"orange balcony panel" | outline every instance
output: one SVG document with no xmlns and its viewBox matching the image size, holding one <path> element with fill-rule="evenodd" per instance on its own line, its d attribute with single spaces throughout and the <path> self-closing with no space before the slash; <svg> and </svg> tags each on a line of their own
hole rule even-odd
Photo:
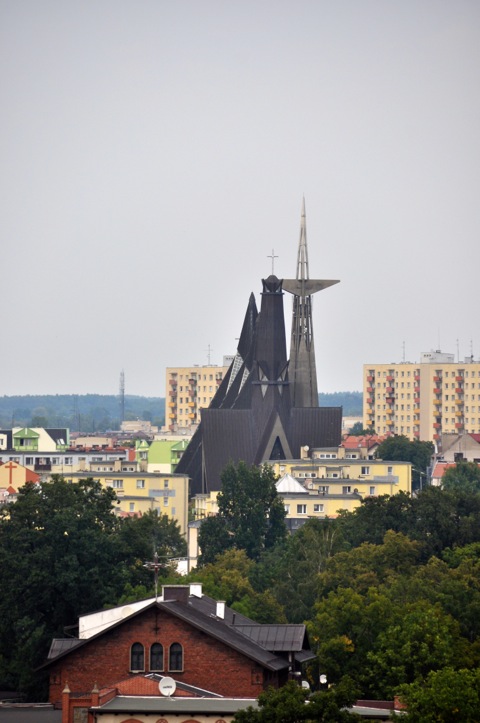
<svg viewBox="0 0 480 723">
<path fill-rule="evenodd" d="M 372 387 L 367 387 L 367 392 L 369 393 L 373 393 L 373 391 L 374 391 Z"/>
<path fill-rule="evenodd" d="M 195 406 L 195 403 L 193 402 L 188 402 L 188 407 L 192 408 L 193 407 Z"/>
<path fill-rule="evenodd" d="M 188 416 L 188 418 L 193 419 L 194 419 L 196 415 L 194 413 L 190 413 Z"/>
<path fill-rule="evenodd" d="M 393 420 L 386 420 L 386 424 L 389 425 L 389 426 L 394 424 Z"/>
<path fill-rule="evenodd" d="M 455 414 L 455 416 L 459 417 L 463 417 L 463 411 L 456 411 Z"/>
<path fill-rule="evenodd" d="M 456 423 L 455 424 L 455 428 L 459 429 L 463 428 L 464 424 L 462 422 L 458 422 Z"/>
<path fill-rule="evenodd" d="M 367 401 L 368 404 L 373 404 L 374 402 L 374 398 L 372 397 L 368 397 L 366 401 Z"/>
<path fill-rule="evenodd" d="M 168 405 L 171 409 L 172 408 L 176 407 L 176 402 L 169 402 Z"/>
<path fill-rule="evenodd" d="M 433 392 L 438 395 L 441 395 L 442 391 L 441 388 L 437 388 L 439 387 L 435 388 L 434 388 Z"/>
<path fill-rule="evenodd" d="M 458 394 L 463 394 L 464 390 L 462 389 L 464 388 L 458 387 L 455 389 L 455 393 Z"/>
<path fill-rule="evenodd" d="M 171 413 L 167 416 L 171 419 L 173 419 L 177 416 L 175 414 Z"/>
<path fill-rule="evenodd" d="M 419 374 L 415 374 L 414 376 L 414 380 L 418 382 L 419 380 L 420 382 L 420 376 Z M 441 379 L 438 377 L 434 377 L 434 381 L 438 381 Z"/>
<path fill-rule="evenodd" d="M 387 393 L 392 393 L 394 392 L 394 388 L 392 387 L 387 387 L 386 390 Z"/>
<path fill-rule="evenodd" d="M 434 382 L 440 382 L 442 378 L 441 377 L 441 376 L 436 375 L 438 376 L 434 376 L 433 379 Z M 417 377 L 416 378 L 417 380 Z"/>
<path fill-rule="evenodd" d="M 386 412 L 387 415 L 391 416 L 394 412 L 394 410 L 392 409 L 387 409 Z"/>
<path fill-rule="evenodd" d="M 455 402 L 456 405 L 460 406 L 464 404 L 464 400 L 462 399 L 456 399 Z"/>
<path fill-rule="evenodd" d="M 372 382 L 374 378 L 374 376 L 372 375 L 367 375 L 366 379 L 367 379 L 368 382 Z"/>
<path fill-rule="evenodd" d="M 455 381 L 459 382 L 463 382 L 464 381 L 464 377 L 461 375 L 459 375 L 455 377 Z"/>
<path fill-rule="evenodd" d="M 437 406 L 441 406 L 442 405 L 442 401 L 440 400 L 434 399 L 433 402 L 433 404 Z"/>
<path fill-rule="evenodd" d="M 442 435 L 436 434 L 434 434 L 433 437 L 434 440 L 439 440 L 441 436 Z"/>
<path fill-rule="evenodd" d="M 388 375 L 386 378 L 386 380 L 390 382 L 394 381 L 394 376 L 392 375 Z"/>
<path fill-rule="evenodd" d="M 170 385 L 175 386 L 177 385 L 177 379 L 175 379 L 171 378 L 169 381 Z"/>
<path fill-rule="evenodd" d="M 433 426 L 435 429 L 439 429 L 441 428 L 441 424 L 439 423 L 434 423 Z"/>
<path fill-rule="evenodd" d="M 419 431 L 414 431 L 414 435 L 415 437 L 419 437 L 420 433 Z"/>
</svg>

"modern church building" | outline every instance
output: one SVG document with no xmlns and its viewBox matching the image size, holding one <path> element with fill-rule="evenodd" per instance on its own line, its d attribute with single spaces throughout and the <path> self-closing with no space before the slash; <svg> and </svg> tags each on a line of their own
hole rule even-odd
<svg viewBox="0 0 480 723">
<path fill-rule="evenodd" d="M 337 446 L 341 441 L 341 407 L 319 407 L 315 362 L 312 316 L 312 294 L 339 282 L 309 278 L 305 207 L 303 202 L 296 274 L 295 279 L 279 279 L 274 274 L 262 280 L 261 306 L 258 312 L 253 292 L 250 297 L 235 357 L 208 408 L 202 411 L 201 421 L 177 468 L 177 473 L 188 474 L 192 481 L 190 494 L 207 493 L 221 488 L 220 474 L 229 462 L 245 461 L 248 465 L 280 460 L 300 458 L 301 447 Z M 290 360 L 287 355 L 284 309 L 284 291 L 293 294 L 293 303 Z"/>
</svg>

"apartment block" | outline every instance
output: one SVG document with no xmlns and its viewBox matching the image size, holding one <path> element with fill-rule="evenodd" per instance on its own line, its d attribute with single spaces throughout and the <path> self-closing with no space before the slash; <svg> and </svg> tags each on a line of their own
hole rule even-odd
<svg viewBox="0 0 480 723">
<path fill-rule="evenodd" d="M 442 434 L 480 433 L 480 363 L 469 356 L 462 362 L 455 362 L 453 354 L 448 354 L 437 351 L 422 353 L 419 363 L 365 364 L 363 374 L 363 425 L 367 428 L 374 428 L 377 434 L 398 434 L 407 436 L 411 440 L 417 439 L 435 442 L 440 449 Z"/>
<path fill-rule="evenodd" d="M 195 429 L 201 421 L 201 410 L 209 406 L 229 368 L 229 364 L 222 366 L 201 366 L 166 368 L 166 415 L 165 426 L 169 431 L 174 432 L 184 429 L 188 430 Z"/>
</svg>

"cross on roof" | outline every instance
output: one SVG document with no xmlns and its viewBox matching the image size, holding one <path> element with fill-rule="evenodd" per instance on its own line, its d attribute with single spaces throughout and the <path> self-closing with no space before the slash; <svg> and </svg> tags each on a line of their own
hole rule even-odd
<svg viewBox="0 0 480 723">
<path fill-rule="evenodd" d="M 154 560 L 145 562 L 143 566 L 144 567 L 154 572 L 155 594 L 155 598 L 157 602 L 158 599 L 158 578 L 160 570 L 165 567 L 165 561 L 160 561 L 158 555 L 157 551 L 155 551 L 154 556 Z"/>
</svg>

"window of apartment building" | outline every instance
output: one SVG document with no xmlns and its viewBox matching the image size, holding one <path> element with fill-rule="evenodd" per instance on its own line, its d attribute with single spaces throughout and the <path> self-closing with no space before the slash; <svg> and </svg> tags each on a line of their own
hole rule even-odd
<svg viewBox="0 0 480 723">
<path fill-rule="evenodd" d="M 164 480 L 164 487 L 166 490 L 169 486 L 169 480 L 167 479 L 168 480 Z"/>
<path fill-rule="evenodd" d="M 342 489 L 342 494 L 350 494 L 351 492 L 351 486 L 343 486 Z"/>
<path fill-rule="evenodd" d="M 321 485 L 318 488 L 318 492 L 324 494 L 328 494 L 329 492 L 329 486 Z"/>
<path fill-rule="evenodd" d="M 387 475 L 392 476 L 393 474 L 393 466 L 388 466 L 387 469 Z"/>
<path fill-rule="evenodd" d="M 213 380 L 213 376 L 211 373 L 209 376 L 209 380 L 212 381 Z"/>
<path fill-rule="evenodd" d="M 375 486 L 370 486 L 369 491 L 370 496 L 376 495 L 375 494 Z"/>
<path fill-rule="evenodd" d="M 112 487 L 115 489 L 122 489 L 123 487 L 123 479 L 112 480 Z"/>
<path fill-rule="evenodd" d="M 368 466 L 362 466 L 361 469 L 361 474 L 364 475 L 369 475 L 370 473 L 370 467 Z"/>
<path fill-rule="evenodd" d="M 129 502 L 129 510 L 130 512 L 134 512 L 135 510 L 135 503 L 131 502 L 130 504 Z"/>
<path fill-rule="evenodd" d="M 314 504 L 314 512 L 323 512 L 324 510 L 324 504 Z"/>
<path fill-rule="evenodd" d="M 290 505 L 288 504 L 284 504 L 284 507 L 286 515 L 288 515 L 290 512 Z"/>
<path fill-rule="evenodd" d="M 71 465 L 73 462 L 73 458 L 71 457 L 65 457 L 64 461 L 65 465 Z"/>
<path fill-rule="evenodd" d="M 136 481 L 136 488 L 139 489 L 144 489 L 145 487 L 145 481 L 144 479 L 140 479 Z"/>
<path fill-rule="evenodd" d="M 306 504 L 297 504 L 297 514 L 306 514 Z"/>
<path fill-rule="evenodd" d="M 28 465 L 32 465 L 33 463 L 33 457 L 26 457 L 25 460 L 25 464 Z"/>
</svg>

